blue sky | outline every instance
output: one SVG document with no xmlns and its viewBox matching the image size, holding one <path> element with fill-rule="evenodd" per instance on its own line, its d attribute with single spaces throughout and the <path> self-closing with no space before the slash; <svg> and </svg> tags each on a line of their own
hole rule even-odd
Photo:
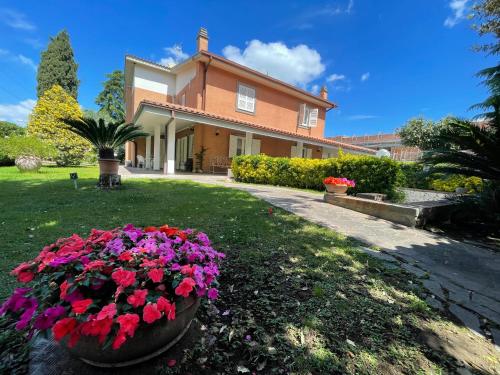
<svg viewBox="0 0 500 375">
<path fill-rule="evenodd" d="M 200 26 L 207 27 L 210 39 L 209 50 L 253 67 L 312 91 L 326 83 L 329 90 L 329 98 L 340 106 L 337 110 L 330 111 L 327 117 L 326 135 L 347 135 L 389 132 L 400 126 L 408 119 L 420 115 L 434 120 L 450 114 L 470 117 L 469 106 L 483 99 L 487 93 L 474 75 L 479 70 L 495 63 L 494 59 L 471 50 L 471 46 L 481 41 L 466 18 L 472 0 L 424 0 L 246 1 L 239 2 L 209 1 L 33 1 L 0 1 L 0 119 L 24 122 L 36 98 L 36 66 L 49 38 L 64 28 L 68 30 L 79 67 L 78 76 L 81 81 L 78 100 L 84 108 L 95 108 L 94 99 L 99 92 L 106 73 L 123 68 L 125 54 L 129 53 L 157 61 L 173 63 L 194 52 L 196 33 Z"/>
</svg>

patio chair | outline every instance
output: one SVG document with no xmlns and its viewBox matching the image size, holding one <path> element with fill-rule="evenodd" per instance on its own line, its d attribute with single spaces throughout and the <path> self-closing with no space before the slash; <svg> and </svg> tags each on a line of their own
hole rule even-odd
<svg viewBox="0 0 500 375">
<path fill-rule="evenodd" d="M 145 168 L 145 158 L 141 155 L 137 155 L 137 163 L 139 168 Z"/>
</svg>

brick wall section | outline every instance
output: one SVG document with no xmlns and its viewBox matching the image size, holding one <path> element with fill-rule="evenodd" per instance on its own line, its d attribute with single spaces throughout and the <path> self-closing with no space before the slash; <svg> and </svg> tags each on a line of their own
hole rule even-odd
<svg viewBox="0 0 500 375">
<path fill-rule="evenodd" d="M 318 123 L 317 127 L 309 129 L 298 128 L 298 115 L 299 107 L 304 101 L 279 91 L 248 80 L 242 80 L 238 76 L 214 67 L 209 67 L 207 74 L 206 101 L 205 111 L 223 116 L 230 117 L 245 121 L 261 124 L 268 127 L 286 130 L 298 134 L 322 138 L 324 133 L 325 115 L 325 108 L 319 108 Z M 254 87 L 256 91 L 256 100 L 255 113 L 251 114 L 237 111 L 236 102 L 236 95 L 238 86 L 238 82 Z M 311 106 L 316 107 L 316 105 L 310 104 Z"/>
</svg>

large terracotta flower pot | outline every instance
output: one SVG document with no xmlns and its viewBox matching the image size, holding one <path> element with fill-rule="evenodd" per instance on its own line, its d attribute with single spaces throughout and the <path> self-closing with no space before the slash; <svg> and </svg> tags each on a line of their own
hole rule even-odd
<svg viewBox="0 0 500 375">
<path fill-rule="evenodd" d="M 105 174 L 106 175 L 114 175 L 118 174 L 119 164 L 119 160 L 117 159 L 99 159 L 98 161 L 101 175 Z"/>
<path fill-rule="evenodd" d="M 329 184 L 325 184 L 325 185 L 327 192 L 336 194 L 337 195 L 345 195 L 347 191 L 348 187 L 347 185 L 339 185 Z"/>
<path fill-rule="evenodd" d="M 177 343 L 184 335 L 188 330 L 200 304 L 200 298 L 189 297 L 176 303 L 176 319 L 169 321 L 164 317 L 152 324 L 148 324 L 142 321 L 136 331 L 133 338 L 129 337 L 119 349 L 115 350 L 110 347 L 104 349 L 99 345 L 97 337 L 87 336 L 81 336 L 76 345 L 72 348 L 67 347 L 68 338 L 61 341 L 62 345 L 66 346 L 71 353 L 90 365 L 101 367 L 121 367 L 128 366 L 143 362 L 163 353 Z"/>
</svg>

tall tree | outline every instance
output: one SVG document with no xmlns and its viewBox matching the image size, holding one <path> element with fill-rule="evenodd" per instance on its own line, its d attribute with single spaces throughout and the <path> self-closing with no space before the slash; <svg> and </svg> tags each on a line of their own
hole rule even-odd
<svg viewBox="0 0 500 375">
<path fill-rule="evenodd" d="M 79 82 L 77 75 L 78 64 L 75 62 L 73 50 L 70 43 L 69 35 L 65 29 L 54 37 L 52 37 L 46 50 L 42 52 L 37 74 L 37 95 L 40 99 L 44 93 L 55 85 L 58 85 L 74 98 L 77 99 Z"/>
<path fill-rule="evenodd" d="M 475 4 L 473 7 L 472 19 L 476 22 L 473 26 L 481 36 L 486 35 L 492 35 L 496 42 L 482 45 L 478 48 L 491 54 L 498 54 L 500 51 L 500 45 L 499 41 L 500 37 L 500 0 L 484 0 Z"/>
<path fill-rule="evenodd" d="M 97 97 L 95 103 L 100 107 L 98 114 L 104 117 L 108 117 L 117 122 L 122 122 L 125 120 L 124 97 L 124 73 L 120 70 L 116 70 L 111 73 L 106 75 L 107 79 L 103 84 L 103 89 Z"/>
<path fill-rule="evenodd" d="M 67 125 L 61 120 L 66 118 L 75 119 L 81 118 L 82 114 L 80 107 L 74 98 L 58 85 L 54 85 L 51 89 L 47 90 L 38 101 L 30 117 L 27 129 L 28 135 L 33 135 L 51 144 L 56 147 L 58 151 L 58 156 L 54 159 L 58 165 L 78 165 L 82 160 L 86 152 L 91 151 L 91 146 L 89 142 L 69 130 Z"/>
</svg>

